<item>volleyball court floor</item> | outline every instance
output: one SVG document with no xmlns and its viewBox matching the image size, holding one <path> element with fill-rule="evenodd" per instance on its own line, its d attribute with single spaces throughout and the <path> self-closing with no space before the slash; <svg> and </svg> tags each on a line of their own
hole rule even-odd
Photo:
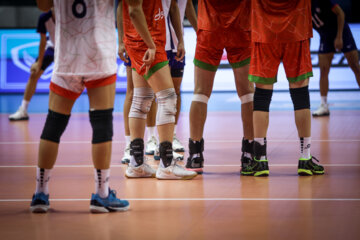
<svg viewBox="0 0 360 240">
<path fill-rule="evenodd" d="M 90 195 L 94 190 L 93 169 L 91 159 L 91 129 L 88 119 L 87 95 L 82 95 L 76 104 L 68 126 L 62 138 L 57 161 L 50 182 L 50 212 L 46 214 L 33 214 L 29 212 L 30 199 L 34 190 L 39 137 L 45 120 L 47 108 L 47 95 L 36 94 L 30 106 L 30 121 L 8 122 L 8 114 L 16 110 L 21 101 L 22 95 L 0 95 L 0 220 L 1 239 L 197 239 L 358 239 L 360 216 L 360 101 L 359 92 L 330 92 L 331 117 L 312 118 L 312 154 L 325 166 L 325 176 L 298 177 L 297 173 L 299 145 L 289 93 L 275 93 L 271 107 L 268 137 L 268 155 L 270 166 L 270 177 L 262 178 L 239 176 L 240 165 L 242 130 L 240 104 L 235 93 L 216 93 L 211 97 L 205 131 L 205 173 L 192 180 L 179 181 L 148 179 L 126 179 L 124 175 L 126 167 L 120 162 L 125 145 L 121 106 L 124 98 L 123 94 L 117 94 L 114 118 L 114 136 L 110 185 L 120 198 L 129 200 L 131 209 L 126 212 L 103 214 L 89 214 Z M 186 146 L 189 135 L 188 113 L 192 94 L 186 92 L 183 96 L 183 107 L 176 134 Z M 311 92 L 312 109 L 319 105 L 319 92 Z M 149 162 L 156 167 L 158 163 L 150 157 Z"/>
</svg>

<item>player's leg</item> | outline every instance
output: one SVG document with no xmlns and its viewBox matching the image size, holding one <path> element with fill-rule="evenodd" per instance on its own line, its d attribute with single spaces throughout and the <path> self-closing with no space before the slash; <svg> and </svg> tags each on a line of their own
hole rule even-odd
<svg viewBox="0 0 360 240">
<path fill-rule="evenodd" d="M 219 32 L 212 32 L 200 30 L 197 33 L 197 40 L 196 51 L 194 60 L 195 70 L 194 72 L 195 76 L 195 85 L 194 94 L 190 110 L 190 128 L 189 151 L 189 155 L 186 166 L 189 169 L 201 173 L 203 172 L 204 156 L 203 158 L 204 146 L 204 142 L 203 135 L 205 123 L 207 115 L 207 104 L 211 94 L 213 87 L 214 78 L 223 52 L 224 46 L 223 42 L 218 39 Z"/>
<path fill-rule="evenodd" d="M 243 133 L 242 150 L 241 165 L 242 167 L 249 163 L 253 156 L 253 141 L 254 137 L 253 128 L 253 106 L 254 88 L 254 84 L 248 80 L 249 64 L 245 65 L 245 66 L 237 68 L 233 68 L 234 73 L 237 92 L 241 102 L 241 114 L 243 126 Z"/>
<path fill-rule="evenodd" d="M 298 172 L 301 175 L 323 174 L 324 170 L 322 166 L 315 164 L 312 160 L 313 158 L 310 151 L 311 147 L 311 123 L 310 100 L 308 87 L 309 77 L 313 77 L 309 43 L 308 39 L 301 41 L 283 44 L 284 52 L 283 62 L 290 89 L 291 98 L 294 106 L 295 117 L 295 121 L 300 142 L 300 154 Z"/>
<path fill-rule="evenodd" d="M 185 170 L 182 166 L 178 165 L 173 157 L 173 150 L 172 145 L 176 108 L 176 95 L 172 80 L 171 79 L 169 67 L 166 60 L 165 65 L 162 63 L 158 63 L 159 69 L 148 78 L 148 83 L 155 92 L 158 104 L 158 108 L 156 120 L 159 136 L 159 141 L 160 163 L 155 176 L 159 179 L 191 179 L 197 175 L 195 172 Z"/>
<path fill-rule="evenodd" d="M 130 159 L 130 144 L 131 140 L 130 136 L 129 119 L 129 114 L 131 106 L 133 95 L 133 89 L 132 72 L 131 65 L 127 64 L 126 64 L 127 84 L 126 94 L 124 102 L 123 111 L 124 125 L 125 135 L 125 139 L 126 145 L 124 150 L 124 154 L 121 161 L 124 165 L 125 164 L 129 163 Z"/>
<path fill-rule="evenodd" d="M 28 113 L 28 106 L 31 99 L 35 92 L 38 80 L 41 76 L 47 67 L 53 62 L 54 56 L 54 50 L 51 48 L 47 48 L 45 52 L 43 61 L 41 66 L 37 66 L 38 62 L 35 63 L 31 66 L 30 71 L 30 76 L 26 85 L 26 86 L 23 99 L 21 105 L 17 111 L 9 116 L 9 120 L 13 121 L 20 120 L 28 120 L 29 118 L 27 111 Z"/>
<path fill-rule="evenodd" d="M 277 72 L 281 57 L 281 49 L 279 44 L 252 43 L 250 69 L 248 78 L 251 82 L 255 82 L 255 89 L 253 105 L 253 118 L 254 140 L 253 146 L 254 156 L 250 164 L 241 169 L 241 175 L 268 176 L 269 172 L 267 153 L 267 143 L 266 139 L 269 122 L 269 111 L 273 90 L 273 85 L 277 80 Z"/>
<path fill-rule="evenodd" d="M 36 183 L 36 189 L 31 204 L 30 211 L 38 213 L 47 212 L 49 205 L 49 194 L 48 185 L 51 173 L 56 160 L 61 136 L 67 125 L 72 107 L 76 99 L 70 99 L 56 93 L 51 90 L 49 96 L 49 110 L 43 130 L 41 136 L 39 147 Z"/>
<path fill-rule="evenodd" d="M 103 79 L 89 81 L 85 83 L 86 84 L 90 107 L 89 116 L 93 132 L 92 137 L 92 158 L 94 166 L 95 186 L 95 194 L 92 194 L 90 207 L 90 211 L 96 213 L 105 213 L 111 211 L 126 211 L 129 207 L 129 203 L 125 200 L 120 200 L 116 198 L 115 192 L 109 188 L 110 168 L 112 148 L 113 126 L 113 111 L 115 95 L 116 75 L 111 76 Z"/>
<path fill-rule="evenodd" d="M 243 126 L 242 154 L 241 159 L 241 167 L 243 168 L 250 163 L 253 156 L 253 137 L 254 139 L 253 130 L 253 106 L 254 88 L 254 84 L 248 80 L 250 58 L 251 54 L 251 42 L 244 39 L 250 39 L 250 33 L 239 30 L 234 34 L 231 33 L 227 34 L 230 38 L 226 49 L 230 65 L 232 66 L 234 74 L 235 80 L 236 89 L 241 102 L 241 114 Z"/>
<path fill-rule="evenodd" d="M 156 135 L 156 120 L 157 104 L 154 98 L 149 111 L 147 115 L 146 121 L 147 137 L 146 147 L 145 154 L 148 155 L 154 155 L 157 147 L 158 143 Z"/>
<path fill-rule="evenodd" d="M 129 115 L 129 123 L 131 139 L 130 148 L 130 161 L 127 169 L 125 175 L 130 178 L 147 177 L 155 177 L 155 170 L 148 165 L 144 160 L 144 140 L 145 126 L 147 115 L 150 109 L 152 103 L 154 99 L 154 92 L 146 81 L 143 76 L 139 75 L 134 69 L 132 72 L 134 88 L 134 93 L 131 107 Z"/>
<path fill-rule="evenodd" d="M 184 147 L 180 141 L 177 137 L 176 132 L 178 121 L 180 115 L 181 107 L 181 96 L 180 92 L 181 88 L 181 84 L 183 77 L 184 70 L 185 64 L 185 57 L 180 61 L 176 60 L 176 55 L 177 53 L 170 50 L 171 51 L 167 51 L 168 60 L 169 60 L 170 71 L 175 90 L 177 97 L 176 108 L 175 123 L 174 132 L 173 145 L 174 155 L 176 155 L 181 158 L 183 156 L 175 152 L 183 152 L 185 151 Z"/>
<path fill-rule="evenodd" d="M 319 108 L 311 114 L 314 116 L 326 116 L 330 115 L 327 101 L 327 96 L 329 88 L 329 75 L 331 64 L 332 58 L 333 60 L 334 53 L 322 53 L 318 55 L 319 57 L 320 77 L 320 86 L 321 104 Z"/>
<path fill-rule="evenodd" d="M 344 24 L 343 39 L 343 47 L 342 51 L 344 54 L 347 60 L 350 67 L 354 73 L 356 78 L 356 80 L 360 88 L 360 70 L 359 61 L 358 50 L 354 39 L 348 24 Z"/>
<path fill-rule="evenodd" d="M 356 80 L 360 88 L 360 69 L 359 60 L 358 51 L 356 50 L 351 50 L 353 51 L 345 52 L 344 54 L 347 60 L 350 67 L 354 73 L 356 78 Z"/>
</svg>

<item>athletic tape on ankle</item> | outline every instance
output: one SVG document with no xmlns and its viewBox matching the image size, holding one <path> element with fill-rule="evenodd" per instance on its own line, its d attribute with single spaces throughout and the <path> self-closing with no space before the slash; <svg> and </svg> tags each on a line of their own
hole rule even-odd
<svg viewBox="0 0 360 240">
<path fill-rule="evenodd" d="M 241 104 L 245 104 L 251 102 L 253 102 L 254 97 L 254 93 L 251 93 L 244 95 L 240 97 L 241 103 Z"/>
<path fill-rule="evenodd" d="M 193 97 L 192 101 L 202 102 L 203 103 L 207 104 L 209 99 L 210 98 L 205 95 L 201 94 L 194 94 Z"/>
<path fill-rule="evenodd" d="M 148 113 L 150 109 L 152 102 L 154 98 L 154 93 L 152 89 L 144 87 L 145 88 L 134 88 L 134 92 L 133 97 L 131 108 L 129 113 L 129 117 L 134 118 L 139 118 L 146 119 Z"/>
<path fill-rule="evenodd" d="M 170 88 L 157 92 L 156 95 L 158 106 L 156 120 L 156 125 L 162 125 L 175 122 L 176 106 L 177 97 L 174 88 Z"/>
</svg>

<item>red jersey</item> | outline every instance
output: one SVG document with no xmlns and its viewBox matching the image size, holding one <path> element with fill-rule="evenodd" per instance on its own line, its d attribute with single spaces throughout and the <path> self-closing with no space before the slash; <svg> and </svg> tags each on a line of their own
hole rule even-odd
<svg viewBox="0 0 360 240">
<path fill-rule="evenodd" d="M 228 28 L 241 29 L 245 31 L 250 31 L 250 10 L 251 0 L 199 0 L 198 7 L 198 28 L 204 30 L 211 31 L 215 31 L 222 28 Z"/>
<path fill-rule="evenodd" d="M 164 13 L 161 0 L 144 0 L 142 6 L 143 10 L 146 20 L 148 28 L 153 40 L 157 46 L 165 46 L 166 42 L 165 19 Z M 124 39 L 124 44 L 130 46 L 143 47 L 148 48 L 144 42 L 133 25 L 130 18 L 128 10 L 128 6 L 125 0 L 123 0 L 123 17 Z"/>
<path fill-rule="evenodd" d="M 305 40 L 312 37 L 311 0 L 252 0 L 251 21 L 251 36 L 252 42 L 272 43 L 275 42 L 291 42 Z"/>
</svg>

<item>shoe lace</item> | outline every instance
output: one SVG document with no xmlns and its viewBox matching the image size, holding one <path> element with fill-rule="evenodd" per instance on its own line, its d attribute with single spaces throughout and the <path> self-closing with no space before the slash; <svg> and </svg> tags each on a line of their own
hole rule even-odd
<svg viewBox="0 0 360 240">
<path fill-rule="evenodd" d="M 112 195 L 115 197 L 117 193 L 116 190 L 113 190 L 109 188 L 109 196 Z"/>
<path fill-rule="evenodd" d="M 313 159 L 319 163 L 319 161 L 316 157 L 312 156 L 312 160 Z"/>
</svg>

